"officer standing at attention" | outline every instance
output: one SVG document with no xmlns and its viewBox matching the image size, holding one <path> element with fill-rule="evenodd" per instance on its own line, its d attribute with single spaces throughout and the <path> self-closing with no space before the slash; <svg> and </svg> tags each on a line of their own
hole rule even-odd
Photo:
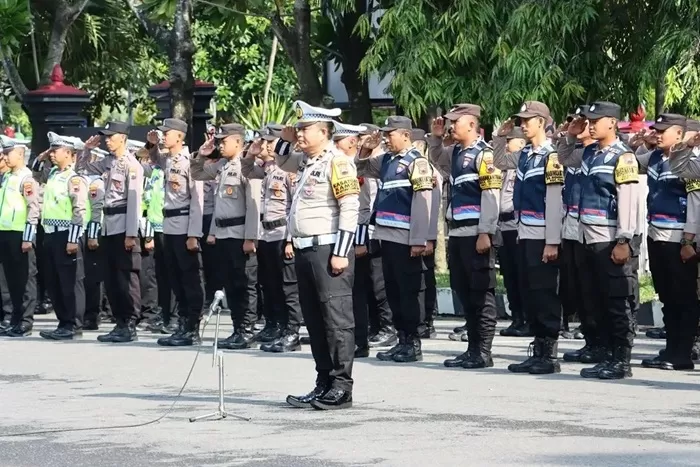
<svg viewBox="0 0 700 467">
<path fill-rule="evenodd" d="M 581 114 L 587 118 L 590 135 L 598 142 L 596 151 L 584 154 L 583 150 L 575 151 L 576 137 L 586 129 L 585 123 L 578 118 L 568 126 L 568 137 L 560 139 L 561 162 L 568 167 L 581 168 L 581 198 L 579 204 L 579 235 L 584 247 L 584 258 L 580 265 L 582 299 L 592 301 L 583 307 L 596 315 L 590 317 L 590 323 L 595 323 L 597 330 L 584 329 L 584 335 L 600 336 L 600 343 L 613 353 L 593 367 L 580 370 L 583 378 L 618 379 L 632 376 L 630 364 L 634 334 L 631 304 L 635 292 L 633 276 L 637 274 L 630 262 L 632 251 L 630 243 L 637 228 L 637 216 L 639 193 L 639 164 L 631 149 L 617 138 L 617 125 L 621 111 L 619 105 L 609 102 L 595 102 Z M 593 353 L 604 353 L 599 349 Z"/>
<path fill-rule="evenodd" d="M 326 109 L 314 107 L 297 100 L 294 105 L 298 119 L 296 137 L 296 143 L 301 151 L 277 157 L 278 167 L 296 174 L 296 188 L 289 214 L 288 235 L 292 239 L 302 312 L 309 336 L 317 374 L 315 389 L 303 396 L 287 396 L 287 402 L 292 406 L 302 408 L 313 407 L 320 410 L 339 409 L 352 407 L 352 371 L 355 344 L 352 293 L 354 274 L 354 241 L 359 209 L 357 173 L 353 162 L 337 150 L 331 139 L 333 128 L 332 117 L 340 116 L 340 109 Z M 283 137 L 293 144 L 295 138 L 284 132 Z"/>
<path fill-rule="evenodd" d="M 105 187 L 104 180 L 102 175 L 85 176 L 88 184 L 88 208 L 89 213 L 86 231 L 86 241 L 87 247 L 84 251 L 84 260 L 85 278 L 84 282 L 86 307 L 83 325 L 84 330 L 99 330 L 101 295 L 101 287 L 106 271 L 104 248 L 101 247 L 99 242 L 103 218 L 103 212 L 105 193 Z M 91 156 L 95 159 L 95 153 Z"/>
<path fill-rule="evenodd" d="M 446 176 L 450 176 L 450 194 L 446 214 L 449 230 L 448 248 L 449 252 L 451 287 L 458 292 L 466 313 L 468 341 L 468 349 L 462 354 L 443 363 L 447 367 L 460 367 L 470 369 L 492 367 L 491 348 L 495 332 L 497 312 L 495 298 L 496 277 L 495 272 L 496 249 L 492 241 L 498 226 L 500 191 L 502 184 L 502 173 L 495 167 L 492 148 L 481 138 L 479 122 L 481 107 L 473 104 L 458 104 L 442 118 L 435 119 L 432 126 L 431 149 L 430 155 L 432 160 Z M 452 136 L 457 143 L 453 146 L 444 148 L 440 142 L 445 130 L 445 119 L 452 123 Z"/>
<path fill-rule="evenodd" d="M 121 122 L 108 122 L 99 134 L 106 137 L 106 145 L 111 154 L 98 161 L 90 162 L 91 152 L 100 142 L 100 136 L 91 137 L 85 144 L 86 149 L 78 155 L 76 167 L 80 171 L 84 170 L 88 175 L 100 175 L 107 173 L 105 185 L 104 217 L 101 239 L 104 248 L 107 273 L 105 283 L 106 292 L 116 321 L 116 326 L 110 333 L 96 337 L 99 342 L 118 343 L 137 341 L 136 325 L 141 314 L 141 293 L 139 275 L 141 267 L 141 248 L 138 237 L 139 223 L 142 213 L 143 170 L 139 161 L 127 150 L 128 124 Z"/>
<path fill-rule="evenodd" d="M 378 352 L 377 358 L 384 361 L 413 362 L 423 360 L 420 336 L 425 326 L 425 294 L 426 286 L 423 256 L 429 236 L 433 183 L 433 171 L 429 161 L 413 147 L 411 139 L 412 124 L 410 118 L 399 116 L 390 116 L 381 130 L 385 135 L 389 152 L 376 156 L 369 155 L 379 143 L 379 135 L 373 136 L 365 142 L 356 161 L 360 176 L 378 178 L 381 184 L 376 203 L 374 238 L 381 240 L 386 290 L 396 328 L 399 332 L 399 343 L 385 352 Z"/>
<path fill-rule="evenodd" d="M 193 179 L 202 181 L 219 179 L 216 193 L 213 219 L 207 242 L 212 245 L 216 245 L 216 254 L 220 259 L 222 269 L 221 274 L 234 327 L 233 334 L 219 343 L 219 348 L 236 350 L 250 348 L 253 338 L 253 326 L 257 318 L 257 296 L 256 285 L 258 278 L 257 244 L 260 230 L 260 198 L 262 190 L 260 179 L 249 180 L 242 175 L 241 161 L 245 138 L 245 127 L 234 123 L 221 126 L 215 136 L 206 141 L 199 151 L 196 159 L 191 161 L 191 174 Z M 214 139 L 218 140 L 221 159 L 214 161 L 207 158 L 214 150 Z"/>
<path fill-rule="evenodd" d="M 519 258 L 517 235 L 518 223 L 515 215 L 513 203 L 513 194 L 517 170 L 507 170 L 503 173 L 503 181 L 499 206 L 500 210 L 499 217 L 499 226 L 502 244 L 497 251 L 500 269 L 507 295 L 508 305 L 511 312 L 512 323 L 509 327 L 500 331 L 500 336 L 527 337 L 533 336 L 530 327 L 531 317 L 526 316 L 523 301 L 523 279 L 520 275 Z M 506 136 L 506 153 L 516 153 L 521 151 L 527 143 L 525 136 L 521 128 L 515 126 Z"/>
<path fill-rule="evenodd" d="M 76 150 L 83 150 L 84 144 L 80 140 L 49 133 L 50 156 L 53 167 L 49 170 L 43 194 L 42 223 L 45 232 L 44 241 L 46 256 L 47 287 L 59 322 L 57 329 L 50 331 L 40 331 L 40 337 L 51 340 L 71 340 L 81 332 L 76 332 L 76 323 L 81 322 L 83 317 L 77 315 L 79 309 L 85 308 L 78 303 L 84 301 L 83 274 L 83 264 L 81 244 L 86 217 L 87 191 L 87 182 L 72 169 Z M 44 180 L 43 174 L 35 173 L 35 178 L 40 182 Z M 45 164 L 44 173 L 49 165 Z"/>
<path fill-rule="evenodd" d="M 203 235 L 200 240 L 203 282 L 204 286 L 204 307 L 207 311 L 213 299 L 215 292 L 223 287 L 223 283 L 219 274 L 220 268 L 218 264 L 218 258 L 215 244 L 210 244 L 205 241 L 210 233 L 210 228 L 212 224 L 216 194 L 217 180 L 208 180 L 203 182 L 203 216 L 202 225 Z"/>
<path fill-rule="evenodd" d="M 558 159 L 557 153 L 546 134 L 546 123 L 550 116 L 549 108 L 543 102 L 529 101 L 524 103 L 514 118 L 520 119 L 520 125 L 524 134 L 530 143 L 518 153 L 506 153 L 506 136 L 512 130 L 513 120 L 507 120 L 494 137 L 494 161 L 496 167 L 502 170 L 517 170 L 514 188 L 514 207 L 518 220 L 518 237 L 521 269 L 520 274 L 524 282 L 523 297 L 527 316 L 532 316 L 531 329 L 535 336 L 532 356 L 520 364 L 510 364 L 508 370 L 516 373 L 547 374 L 560 372 L 560 366 L 557 360 L 557 346 L 562 316 L 561 305 L 558 295 L 558 259 L 562 225 L 562 200 L 561 191 L 564 180 L 564 170 Z"/>
<path fill-rule="evenodd" d="M 165 189 L 163 231 L 164 256 L 171 286 L 177 299 L 179 311 L 178 329 L 171 336 L 158 339 L 157 344 L 165 346 L 190 346 L 200 343 L 199 326 L 203 304 L 203 294 L 199 269 L 199 240 L 202 236 L 203 188 L 202 182 L 196 181 L 190 176 L 190 158 L 184 142 L 188 128 L 187 124 L 180 119 L 168 118 L 157 128 L 163 132 L 163 145 L 168 153 L 162 155 L 159 151 L 159 140 L 157 131 L 150 131 L 147 137 L 152 163 L 164 169 L 165 181 Z"/>
<path fill-rule="evenodd" d="M 33 325 L 33 317 L 36 306 L 37 296 L 36 271 L 36 259 L 33 249 L 41 207 L 38 184 L 32 175 L 32 171 L 25 166 L 25 156 L 26 146 L 9 141 L 3 140 L 1 157 L 9 170 L 3 176 L 0 192 L 0 257 L 12 306 L 12 314 L 8 329 L 0 332 L 0 336 L 13 337 L 23 337 L 31 334 Z"/>
</svg>

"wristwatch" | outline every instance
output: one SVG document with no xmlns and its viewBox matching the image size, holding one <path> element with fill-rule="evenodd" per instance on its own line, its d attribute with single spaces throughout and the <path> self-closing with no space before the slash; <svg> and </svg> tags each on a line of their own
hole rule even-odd
<svg viewBox="0 0 700 467">
<path fill-rule="evenodd" d="M 680 242 L 681 246 L 695 246 L 695 240 L 693 239 L 682 238 Z"/>
<path fill-rule="evenodd" d="M 618 238 L 617 240 L 617 244 L 628 244 L 630 241 L 630 239 L 626 238 Z"/>
</svg>

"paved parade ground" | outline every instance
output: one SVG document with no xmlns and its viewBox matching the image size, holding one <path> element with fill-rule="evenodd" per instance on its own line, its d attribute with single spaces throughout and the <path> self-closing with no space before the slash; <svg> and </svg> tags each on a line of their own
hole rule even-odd
<svg viewBox="0 0 700 467">
<path fill-rule="evenodd" d="M 638 368 L 640 358 L 657 353 L 663 342 L 639 338 L 634 349 L 634 379 L 613 382 L 583 380 L 577 375 L 582 365 L 562 363 L 562 374 L 541 377 L 509 374 L 505 366 L 524 357 L 529 339 L 496 337 L 494 345 L 495 368 L 472 371 L 443 368 L 442 360 L 465 349 L 466 344 L 448 341 L 447 334 L 460 321 L 438 320 L 439 339 L 424 342 L 424 362 L 400 365 L 365 358 L 355 362 L 354 408 L 334 413 L 294 409 L 284 403 L 287 393 L 303 394 L 313 387 L 313 363 L 308 346 L 300 353 L 272 355 L 256 350 L 225 353 L 227 410 L 253 419 L 249 422 L 234 420 L 188 423 L 189 417 L 214 411 L 217 404 L 217 371 L 211 367 L 211 335 L 209 331 L 191 381 L 172 414 L 159 423 L 139 428 L 58 433 L 16 438 L 0 438 L 0 466 L 253 466 L 257 467 L 502 465 L 507 466 L 661 466 L 700 465 L 700 372 L 668 372 Z M 26 431 L 142 423 L 165 413 L 188 373 L 196 349 L 158 348 L 155 335 L 140 332 L 138 343 L 108 346 L 95 342 L 96 331 L 75 342 L 48 342 L 40 338 L 37 331 L 51 328 L 55 322 L 41 315 L 30 338 L 20 340 L 0 339 L 0 435 Z M 559 352 L 579 347 L 582 341 L 563 341 Z"/>
</svg>

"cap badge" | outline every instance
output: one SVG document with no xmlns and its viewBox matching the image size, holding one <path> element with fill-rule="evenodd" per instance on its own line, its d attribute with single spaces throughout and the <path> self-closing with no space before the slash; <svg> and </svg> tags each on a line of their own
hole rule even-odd
<svg viewBox="0 0 700 467">
<path fill-rule="evenodd" d="M 658 122 L 662 122 L 663 121 L 663 117 L 659 117 L 656 121 Z"/>
<path fill-rule="evenodd" d="M 105 129 L 109 129 L 110 128 L 110 124 L 108 122 L 105 126 Z"/>
<path fill-rule="evenodd" d="M 385 121 L 385 125 L 388 125 L 389 124 L 389 120 L 388 117 Z"/>
<path fill-rule="evenodd" d="M 218 128 L 218 132 L 219 134 L 223 133 L 223 128 L 221 127 Z"/>
<path fill-rule="evenodd" d="M 526 111 L 527 109 L 527 104 L 523 104 L 520 110 L 522 112 Z"/>
<path fill-rule="evenodd" d="M 298 103 L 296 107 L 296 116 L 299 120 L 300 119 L 303 117 L 303 112 L 301 107 Z"/>
<path fill-rule="evenodd" d="M 594 112 L 596 108 L 595 104 L 594 104 L 590 106 L 589 111 L 593 112 L 593 110 Z"/>
<path fill-rule="evenodd" d="M 581 108 L 577 108 L 575 112 L 576 116 L 577 115 L 581 113 Z"/>
<path fill-rule="evenodd" d="M 265 130 L 265 134 L 267 135 L 271 135 L 272 133 L 270 128 L 266 128 Z"/>
</svg>

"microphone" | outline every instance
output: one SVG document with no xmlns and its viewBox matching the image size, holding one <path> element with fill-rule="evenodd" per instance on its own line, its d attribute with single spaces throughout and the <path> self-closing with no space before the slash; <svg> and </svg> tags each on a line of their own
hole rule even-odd
<svg viewBox="0 0 700 467">
<path fill-rule="evenodd" d="M 214 298 L 211 304 L 209 309 L 209 313 L 205 320 L 205 325 L 207 324 L 215 311 L 220 311 L 220 306 L 221 302 L 225 299 L 225 294 L 221 289 L 215 292 Z"/>
</svg>

